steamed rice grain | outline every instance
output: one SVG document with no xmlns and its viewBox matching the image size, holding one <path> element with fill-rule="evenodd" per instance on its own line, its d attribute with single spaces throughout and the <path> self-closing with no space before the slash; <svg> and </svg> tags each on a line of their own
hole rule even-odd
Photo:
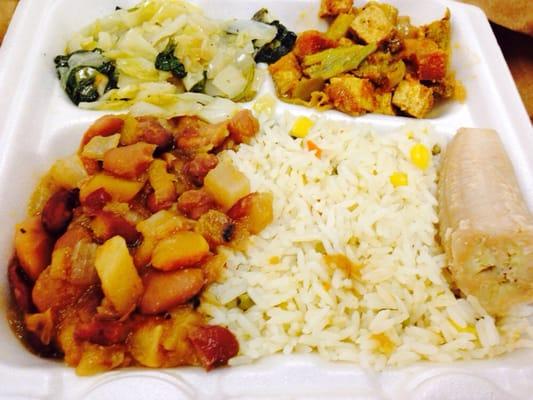
<svg viewBox="0 0 533 400">
<path fill-rule="evenodd" d="M 274 220 L 263 232 L 252 238 L 245 252 L 226 250 L 228 261 L 223 283 L 214 284 L 204 293 L 201 309 L 214 323 L 228 326 L 241 342 L 240 355 L 229 363 L 242 364 L 275 353 L 301 353 L 316 352 L 326 359 L 351 361 L 377 369 L 408 364 L 420 360 L 447 361 L 492 357 L 530 342 L 520 338 L 530 329 L 525 310 L 496 321 L 485 312 L 475 298 L 456 299 L 443 274 L 446 263 L 444 253 L 437 241 L 437 170 L 441 155 L 434 155 L 427 170 L 418 169 L 409 159 L 409 150 L 419 142 L 431 150 L 434 146 L 445 147 L 445 138 L 435 133 L 428 124 L 415 123 L 392 132 L 378 133 L 367 125 L 319 119 L 305 139 L 293 139 L 288 133 L 296 116 L 287 114 L 280 119 L 262 118 L 262 130 L 252 143 L 225 154 L 249 178 L 253 191 L 271 191 L 274 196 Z M 345 255 L 353 265 L 352 273 L 327 265 L 324 255 Z M 408 185 L 393 187 L 389 177 L 395 172 L 404 172 L 408 178 Z M 307 149 L 307 140 L 312 140 L 322 151 L 320 159 Z M 241 307 L 244 296 L 252 302 L 251 307 Z"/>
</svg>

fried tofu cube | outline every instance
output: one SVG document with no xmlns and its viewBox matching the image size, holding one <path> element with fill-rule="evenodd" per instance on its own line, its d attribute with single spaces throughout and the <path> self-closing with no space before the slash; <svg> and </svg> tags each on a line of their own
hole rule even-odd
<svg viewBox="0 0 533 400">
<path fill-rule="evenodd" d="M 268 67 L 275 85 L 277 91 L 280 96 L 291 97 L 292 92 L 298 82 L 302 76 L 301 68 L 294 53 L 290 52 Z"/>
<path fill-rule="evenodd" d="M 417 39 L 406 39 L 404 42 L 404 49 L 402 53 L 402 56 L 413 63 L 416 69 L 417 77 L 421 80 L 428 80 L 437 81 L 445 78 L 447 67 L 447 56 L 446 52 L 440 49 L 436 42 L 430 39 L 424 38 Z"/>
<path fill-rule="evenodd" d="M 381 42 L 391 34 L 395 25 L 397 16 L 397 12 L 394 7 L 379 3 L 371 2 L 361 10 L 354 19 L 350 27 L 357 36 L 366 43 L 377 43 Z"/>
<path fill-rule="evenodd" d="M 328 17 L 334 17 L 342 13 L 348 13 L 352 8 L 353 4 L 353 0 L 321 0 L 319 15 L 321 18 Z"/>
<path fill-rule="evenodd" d="M 371 1 L 364 7 L 367 7 L 371 5 L 375 5 L 381 9 L 385 14 L 389 20 L 393 25 L 396 25 L 398 18 L 398 9 L 392 5 L 390 4 L 377 2 L 375 1 Z"/>
<path fill-rule="evenodd" d="M 423 27 L 425 37 L 432 40 L 437 43 L 440 49 L 448 52 L 450 47 L 450 32 L 451 28 L 450 23 L 450 11 L 447 9 L 445 16 L 442 19 L 433 21 L 430 24 Z"/>
<path fill-rule="evenodd" d="M 397 86 L 392 99 L 392 103 L 406 113 L 417 118 L 423 118 L 432 108 L 434 101 L 432 89 L 423 85 L 419 82 L 415 80 L 404 80 Z"/>
<path fill-rule="evenodd" d="M 376 95 L 377 106 L 374 112 L 381 114 L 388 115 L 395 115 L 392 105 L 392 93 L 390 92 L 383 92 L 385 93 L 380 93 Z"/>
<path fill-rule="evenodd" d="M 374 87 L 370 81 L 366 79 L 362 79 L 348 75 L 339 77 L 335 77 L 330 80 L 330 84 L 326 87 L 325 92 L 328 96 L 336 108 L 341 111 L 353 115 L 359 115 L 368 112 L 373 112 L 376 108 L 377 104 L 374 91 Z"/>
</svg>

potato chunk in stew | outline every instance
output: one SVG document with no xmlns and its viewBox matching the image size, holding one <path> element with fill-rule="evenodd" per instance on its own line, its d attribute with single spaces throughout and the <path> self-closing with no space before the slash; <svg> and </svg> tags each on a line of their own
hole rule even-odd
<svg viewBox="0 0 533 400">
<path fill-rule="evenodd" d="M 124 315 L 130 312 L 135 308 L 143 290 L 142 282 L 134 265 L 133 260 L 129 253 L 125 240 L 119 236 L 115 236 L 107 241 L 101 246 L 97 250 L 95 262 L 95 266 L 101 281 L 102 289 L 106 297 L 120 315 Z"/>
<path fill-rule="evenodd" d="M 81 186 L 80 193 L 80 201 L 83 203 L 90 195 L 98 190 L 102 189 L 110 195 L 111 199 L 121 202 L 128 202 L 134 198 L 144 185 L 144 182 L 140 181 L 134 181 L 125 179 L 102 173 L 94 175 Z"/>
<path fill-rule="evenodd" d="M 208 173 L 204 180 L 205 186 L 206 189 L 223 208 L 228 209 L 236 203 L 240 199 L 250 193 L 250 183 L 247 177 L 232 164 L 227 162 L 220 163 Z"/>
<path fill-rule="evenodd" d="M 153 267 L 165 271 L 167 271 L 184 268 L 195 265 L 208 255 L 209 251 L 209 245 L 205 238 L 200 234 L 193 232 L 183 231 L 175 234 L 159 242 L 154 249 L 151 262 Z"/>
</svg>

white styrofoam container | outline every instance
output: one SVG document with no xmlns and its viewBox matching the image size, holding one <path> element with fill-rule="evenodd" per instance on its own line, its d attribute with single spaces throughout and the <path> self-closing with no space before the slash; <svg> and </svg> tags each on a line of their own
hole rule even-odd
<svg viewBox="0 0 533 400">
<path fill-rule="evenodd" d="M 61 363 L 38 358 L 25 350 L 10 330 L 5 315 L 9 295 L 5 271 L 0 276 L 0 377 L 0 399 L 243 399 L 258 398 L 295 399 L 299 398 L 372 399 L 533 399 L 533 351 L 521 350 L 493 360 L 447 364 L 425 363 L 378 373 L 349 363 L 327 362 L 316 356 L 273 356 L 249 366 L 225 368 L 207 373 L 197 368 L 180 368 L 163 370 L 125 369 L 86 378 L 77 377 L 72 369 Z M 27 201 L 39 178 L 55 159 L 73 153 L 85 128 L 102 113 L 81 110 L 72 105 L 59 87 L 52 61 L 55 55 L 62 53 L 69 35 L 118 6 L 131 7 L 137 0 L 21 0 L 0 52 L 0 209 L 0 259 L 6 267 L 12 253 L 14 224 L 25 216 Z M 441 17 L 448 6 L 452 14 L 452 30 L 453 66 L 467 90 L 466 103 L 448 102 L 435 109 L 430 119 L 439 132 L 451 135 L 461 126 L 494 128 L 498 131 L 512 160 L 529 207 L 533 210 L 533 131 L 513 81 L 484 14 L 478 8 L 446 0 L 389 0 L 418 25 Z M 287 25 L 296 32 L 315 27 L 325 29 L 316 16 L 320 0 L 196 0 L 210 16 L 218 18 L 248 18 L 260 7 L 266 6 Z M 406 118 L 368 115 L 353 120 L 371 123 L 379 129 L 399 126 L 406 122 Z M 311 110 L 280 104 L 278 110 L 290 109 L 299 113 L 311 113 Z M 352 119 L 331 110 L 327 115 L 333 118 Z M 272 92 L 272 84 L 266 84 L 264 90 Z"/>
</svg>

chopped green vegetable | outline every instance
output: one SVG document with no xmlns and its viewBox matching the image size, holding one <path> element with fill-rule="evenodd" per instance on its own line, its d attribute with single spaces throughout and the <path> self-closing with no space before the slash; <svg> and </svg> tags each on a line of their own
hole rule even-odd
<svg viewBox="0 0 533 400">
<path fill-rule="evenodd" d="M 327 254 L 327 252 L 322 242 L 317 242 L 314 247 L 315 251 L 321 254 Z"/>
<path fill-rule="evenodd" d="M 339 14 L 331 24 L 326 32 L 326 36 L 331 39 L 337 40 L 347 35 L 351 24 L 355 17 L 355 14 Z"/>
<path fill-rule="evenodd" d="M 311 78 L 317 78 L 328 79 L 357 68 L 363 60 L 377 49 L 377 45 L 374 43 L 365 46 L 355 45 L 345 47 L 341 47 L 329 49 L 313 54 L 305 56 L 302 64 L 304 67 L 304 73 Z"/>
<path fill-rule="evenodd" d="M 106 92 L 117 87 L 117 80 L 115 63 L 102 55 L 102 50 L 97 48 L 91 51 L 80 50 L 66 55 L 58 55 L 54 60 L 58 76 L 61 82 L 61 85 L 73 103 L 77 105 L 81 102 L 93 102 L 97 100 Z"/>
<path fill-rule="evenodd" d="M 243 294 L 237 298 L 236 304 L 241 310 L 246 311 L 250 308 L 255 305 L 255 302 L 249 297 L 248 293 Z"/>
<path fill-rule="evenodd" d="M 320 78 L 314 78 L 310 79 L 302 78 L 298 82 L 294 88 L 293 95 L 294 98 L 300 99 L 304 101 L 309 101 L 313 92 L 320 91 L 324 88 L 325 84 L 325 80 Z"/>
<path fill-rule="evenodd" d="M 174 53 L 176 45 L 171 39 L 165 49 L 157 55 L 155 62 L 155 68 L 162 71 L 166 71 L 171 72 L 173 76 L 180 79 L 184 78 L 187 74 L 184 65 L 180 61 L 175 55 Z"/>
<path fill-rule="evenodd" d="M 274 39 L 260 48 L 257 52 L 254 58 L 256 62 L 264 62 L 268 64 L 274 63 L 280 58 L 290 52 L 294 46 L 297 37 L 295 33 L 289 30 L 277 20 L 270 21 L 270 17 L 267 9 L 262 8 L 253 15 L 253 20 L 269 24 L 277 28 L 277 33 Z"/>
</svg>

